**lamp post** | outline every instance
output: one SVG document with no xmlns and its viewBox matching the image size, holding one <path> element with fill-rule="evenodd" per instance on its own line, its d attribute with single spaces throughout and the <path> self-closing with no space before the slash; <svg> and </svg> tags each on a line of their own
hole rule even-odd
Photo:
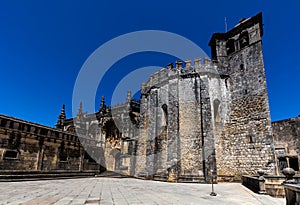
<svg viewBox="0 0 300 205">
<path fill-rule="evenodd" d="M 215 177 L 216 179 L 217 175 L 217 174 L 215 169 L 211 169 L 211 177 L 212 191 L 210 194 L 210 196 L 217 196 L 217 195 L 214 191 L 214 187 L 213 182 Z"/>
</svg>

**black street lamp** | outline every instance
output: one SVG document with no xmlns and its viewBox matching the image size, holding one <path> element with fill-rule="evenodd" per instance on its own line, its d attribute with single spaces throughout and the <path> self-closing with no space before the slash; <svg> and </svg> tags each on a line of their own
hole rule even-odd
<svg viewBox="0 0 300 205">
<path fill-rule="evenodd" d="M 217 196 L 217 195 L 214 191 L 214 184 L 213 186 L 214 182 L 213 184 L 214 178 L 218 177 L 217 176 L 217 173 L 215 169 L 211 169 L 211 177 L 212 191 L 210 194 L 210 196 Z"/>
</svg>

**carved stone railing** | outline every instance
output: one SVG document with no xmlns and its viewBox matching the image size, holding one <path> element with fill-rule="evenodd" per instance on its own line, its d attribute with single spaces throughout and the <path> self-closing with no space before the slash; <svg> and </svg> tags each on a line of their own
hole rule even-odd
<svg viewBox="0 0 300 205">
<path fill-rule="evenodd" d="M 259 176 L 244 176 L 242 177 L 243 183 L 244 186 L 257 193 L 262 194 L 266 194 L 270 195 L 274 197 L 286 197 L 286 204 L 289 205 L 300 205 L 300 185 L 299 176 L 294 178 L 295 172 L 292 168 L 285 168 L 282 172 L 283 175 L 285 175 L 285 180 L 283 181 L 284 177 L 282 176 L 262 176 L 264 175 L 263 171 L 258 171 Z"/>
<path fill-rule="evenodd" d="M 300 185 L 298 184 L 284 184 L 284 187 L 286 195 L 286 204 L 289 205 L 299 205 L 300 203 Z"/>
<path fill-rule="evenodd" d="M 251 190 L 257 193 L 262 194 L 266 194 L 265 183 L 264 172 L 261 170 L 260 170 L 256 172 L 260 175 L 258 176 L 242 176 L 242 184 Z"/>
<path fill-rule="evenodd" d="M 281 176 L 277 176 L 267 175 L 263 176 L 263 172 L 259 171 L 258 172 L 259 175 L 255 176 L 243 176 L 242 179 L 243 185 L 248 188 L 254 192 L 261 194 L 266 194 L 272 196 L 272 197 L 283 198 L 286 196 L 283 182 L 286 182 L 286 176 L 280 175 Z M 295 176 L 297 177 L 293 177 L 294 181 L 299 184 L 300 180 L 300 176 Z"/>
<path fill-rule="evenodd" d="M 295 171 L 291 168 L 285 168 L 282 172 L 286 177 L 287 179 L 283 182 L 286 198 L 286 204 L 289 205 L 299 205 L 300 203 L 300 185 L 294 177 L 295 173 Z"/>
</svg>

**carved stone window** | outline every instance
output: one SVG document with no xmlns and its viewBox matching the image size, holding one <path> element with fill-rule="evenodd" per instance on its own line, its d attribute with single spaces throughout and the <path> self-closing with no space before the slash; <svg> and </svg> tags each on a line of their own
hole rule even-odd
<svg viewBox="0 0 300 205">
<path fill-rule="evenodd" d="M 234 39 L 229 39 L 226 44 L 227 55 L 231 54 L 231 53 L 235 52 L 235 44 Z"/>
<path fill-rule="evenodd" d="M 19 154 L 17 150 L 5 150 L 3 154 L 3 159 L 18 159 Z"/>
<path fill-rule="evenodd" d="M 240 49 L 241 49 L 249 45 L 249 35 L 247 31 L 246 31 L 242 33 L 241 33 L 239 37 L 239 39 Z"/>
</svg>

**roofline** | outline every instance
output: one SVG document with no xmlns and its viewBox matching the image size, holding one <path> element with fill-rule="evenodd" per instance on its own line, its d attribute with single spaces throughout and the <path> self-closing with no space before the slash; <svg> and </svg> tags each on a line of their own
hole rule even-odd
<svg viewBox="0 0 300 205">
<path fill-rule="evenodd" d="M 300 115 L 298 115 L 298 116 L 285 119 L 279 120 L 277 120 L 270 123 L 276 123 L 287 122 L 292 120 L 297 121 L 295 120 L 300 119 Z"/>
<path fill-rule="evenodd" d="M 237 34 L 241 32 L 240 31 L 255 24 L 259 23 L 260 25 L 261 32 L 260 33 L 262 37 L 263 35 L 263 27 L 262 16 L 262 12 L 261 12 L 256 15 L 250 18 L 249 18 L 242 22 L 238 24 L 233 28 L 227 32 L 225 33 L 214 33 L 211 38 L 208 45 L 211 46 L 212 46 L 215 44 L 215 40 L 218 39 L 222 39 L 226 40 L 232 36 L 233 36 Z"/>
<path fill-rule="evenodd" d="M 0 113 L 0 118 L 2 118 L 16 122 L 23 123 L 28 125 L 35 126 L 40 128 L 44 128 L 49 130 L 56 131 L 63 133 L 70 134 L 76 136 L 78 135 L 67 131 L 63 131 L 63 130 L 48 126 L 32 122 L 28 121 L 18 118 L 16 118 L 14 117 L 1 114 Z"/>
</svg>

